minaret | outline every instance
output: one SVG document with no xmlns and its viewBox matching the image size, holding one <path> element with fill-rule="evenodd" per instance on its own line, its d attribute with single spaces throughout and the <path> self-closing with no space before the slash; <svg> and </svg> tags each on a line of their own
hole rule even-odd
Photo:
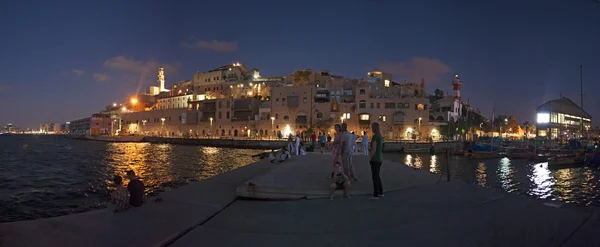
<svg viewBox="0 0 600 247">
<path fill-rule="evenodd" d="M 454 94 L 456 100 L 460 101 L 460 91 L 462 83 L 460 82 L 459 75 L 457 74 L 455 74 L 454 79 L 453 77 L 452 83 Z"/>
<path fill-rule="evenodd" d="M 160 92 L 169 91 L 165 89 L 165 83 L 164 70 L 162 66 L 160 66 L 158 72 L 158 81 L 157 79 L 159 86 L 158 84 Z"/>
</svg>

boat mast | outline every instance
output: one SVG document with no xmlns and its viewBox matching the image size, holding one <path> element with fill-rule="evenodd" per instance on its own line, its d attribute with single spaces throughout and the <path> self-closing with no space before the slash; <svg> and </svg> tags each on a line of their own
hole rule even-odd
<svg viewBox="0 0 600 247">
<path fill-rule="evenodd" d="M 582 138 L 583 136 L 583 132 L 584 124 L 583 126 L 584 120 L 583 122 L 584 113 L 583 106 L 584 108 L 583 101 L 583 90 L 582 73 L 582 65 L 580 65 L 580 98 L 581 104 L 580 102 L 581 114 L 581 122 L 580 131 Z"/>
<path fill-rule="evenodd" d="M 491 125 L 492 137 L 490 141 L 490 152 L 494 151 L 493 150 L 493 142 L 494 138 L 493 133 L 495 131 L 494 129 L 495 113 L 495 107 L 493 107 L 493 111 Z"/>
</svg>

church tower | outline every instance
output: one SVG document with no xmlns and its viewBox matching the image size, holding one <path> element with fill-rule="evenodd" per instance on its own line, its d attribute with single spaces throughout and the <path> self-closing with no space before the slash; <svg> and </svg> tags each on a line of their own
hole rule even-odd
<svg viewBox="0 0 600 247">
<path fill-rule="evenodd" d="M 162 92 L 169 91 L 165 89 L 165 81 L 164 70 L 162 66 L 160 66 L 158 72 L 158 80 L 157 80 L 159 85 L 158 85 L 160 92 Z"/>
</svg>

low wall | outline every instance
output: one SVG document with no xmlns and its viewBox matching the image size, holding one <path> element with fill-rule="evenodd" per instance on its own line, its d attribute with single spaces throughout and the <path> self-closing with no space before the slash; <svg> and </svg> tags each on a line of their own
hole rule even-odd
<svg viewBox="0 0 600 247">
<path fill-rule="evenodd" d="M 252 149 L 278 149 L 287 146 L 287 141 L 263 140 L 246 140 L 224 139 L 200 139 L 178 138 L 147 137 L 145 137 L 144 140 L 145 142 L 158 143 L 164 143 L 182 145 L 192 145 L 203 146 L 224 147 L 237 148 Z"/>
<path fill-rule="evenodd" d="M 383 152 L 398 152 L 403 147 L 406 149 L 428 149 L 431 147 L 431 143 L 419 142 L 421 143 L 405 142 L 384 142 Z M 457 150 L 462 148 L 463 143 L 458 141 L 451 141 L 447 142 L 435 142 L 434 144 L 436 152 L 440 152 L 446 149 Z"/>
<path fill-rule="evenodd" d="M 138 141 L 133 139 L 129 139 L 126 141 L 134 142 L 138 142 L 163 143 L 179 145 L 207 146 L 252 149 L 279 149 L 283 147 L 287 147 L 288 142 L 284 140 L 258 140 L 236 139 L 205 139 L 183 138 L 167 138 L 161 137 L 145 136 L 142 140 Z M 383 152 L 399 152 L 403 146 L 406 149 L 428 149 L 431 147 L 431 143 L 425 142 L 419 142 L 415 143 L 411 142 L 384 142 Z M 463 143 L 458 141 L 451 141 L 447 142 L 435 142 L 435 148 L 438 153 L 446 149 L 457 150 L 462 148 Z M 116 140 L 102 139 L 104 141 L 122 142 L 126 140 L 119 139 L 125 137 L 111 137 Z M 69 138 L 78 139 L 83 139 L 92 140 L 83 136 L 68 136 Z M 309 144 L 310 142 L 305 143 Z"/>
</svg>

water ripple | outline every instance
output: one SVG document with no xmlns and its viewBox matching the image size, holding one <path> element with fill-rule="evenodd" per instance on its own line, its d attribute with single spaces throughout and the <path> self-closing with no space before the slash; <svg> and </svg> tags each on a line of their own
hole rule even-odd
<svg viewBox="0 0 600 247">
<path fill-rule="evenodd" d="M 480 160 L 469 159 L 461 156 L 451 156 L 447 158 L 443 155 L 402 154 L 392 153 L 386 153 L 384 158 L 402 163 L 414 168 L 424 169 L 437 174 L 445 173 L 449 168 L 453 178 L 476 184 L 481 186 L 494 188 L 511 193 L 523 194 L 542 199 L 554 200 L 586 206 L 600 206 L 600 171 L 592 168 L 584 167 L 557 169 L 549 169 L 547 163 L 531 163 L 527 160 L 521 159 L 511 160 L 507 158 L 498 159 Z"/>
<path fill-rule="evenodd" d="M 152 195 L 185 185 L 189 183 L 206 179 L 256 161 L 252 156 L 262 150 L 252 150 L 142 143 L 112 143 L 72 140 L 57 136 L 34 136 L 17 135 L 0 137 L 0 192 L 0 222 L 35 219 L 88 211 L 99 208 L 105 207 L 110 193 L 114 188 L 112 178 L 116 173 L 124 177 L 127 170 L 134 170 L 142 179 L 146 186 L 146 193 Z"/>
</svg>

